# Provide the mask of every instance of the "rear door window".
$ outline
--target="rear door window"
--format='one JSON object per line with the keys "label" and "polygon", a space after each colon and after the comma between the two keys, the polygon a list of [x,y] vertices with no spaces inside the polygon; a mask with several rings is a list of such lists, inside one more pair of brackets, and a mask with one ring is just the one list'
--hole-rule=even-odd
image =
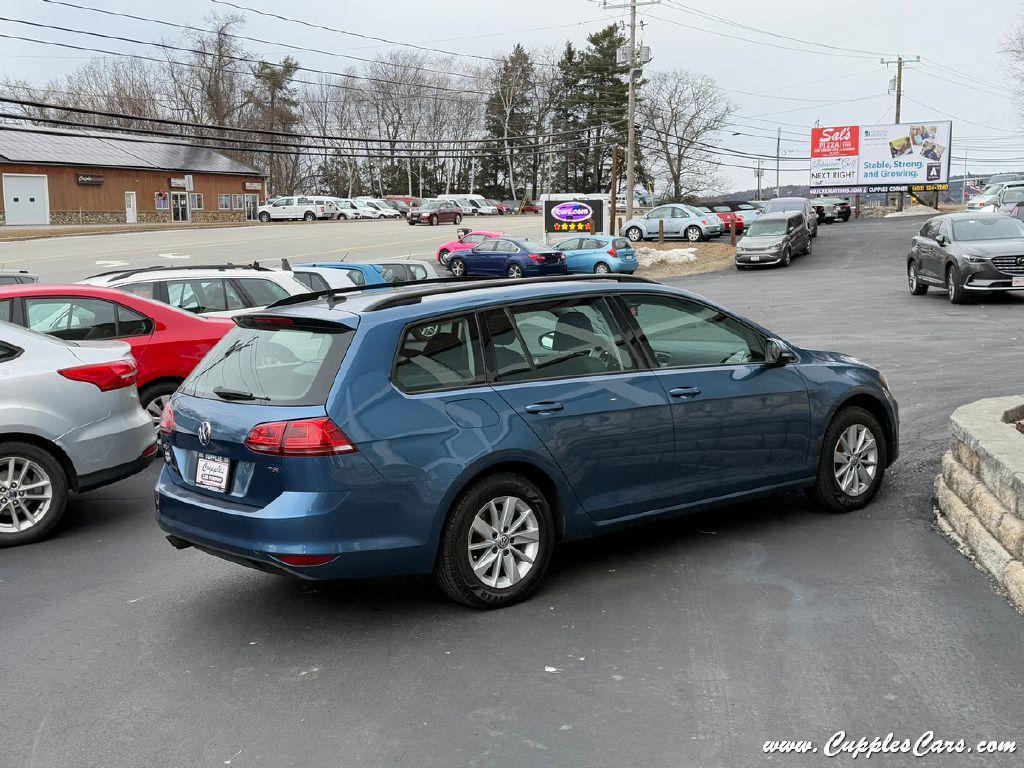
{"label": "rear door window", "polygon": [[133,283],[128,285],[118,286],[119,289],[147,299],[156,299],[156,283],[148,280],[143,282]]}
{"label": "rear door window", "polygon": [[115,305],[106,301],[91,299],[80,299],[65,297],[26,297],[25,302],[27,317],[27,326],[32,330],[51,335],[64,340],[75,341],[112,339],[117,337],[117,329]]}
{"label": "rear door window", "polygon": [[185,310],[198,313],[216,311],[225,311],[227,307],[224,284],[224,280],[219,278],[205,279],[173,280],[165,281],[168,295],[168,304]]}
{"label": "rear door window", "polygon": [[468,386],[482,381],[483,375],[475,320],[471,315],[441,320],[434,320],[411,327],[404,333],[393,373],[393,382],[402,390],[410,393],[442,390]]}
{"label": "rear door window", "polygon": [[122,338],[149,335],[153,329],[153,324],[148,318],[140,314],[121,305],[117,305],[117,336]]}
{"label": "rear door window", "polygon": [[261,329],[238,327],[229,332],[207,355],[201,364],[182,385],[182,391],[196,397],[244,402],[260,405],[295,406],[324,405],[354,332],[339,326],[337,330],[307,330],[299,328]]}
{"label": "rear door window", "polygon": [[329,286],[325,280],[318,274],[310,272],[294,272],[293,274],[296,279],[312,291],[320,291],[329,290]]}

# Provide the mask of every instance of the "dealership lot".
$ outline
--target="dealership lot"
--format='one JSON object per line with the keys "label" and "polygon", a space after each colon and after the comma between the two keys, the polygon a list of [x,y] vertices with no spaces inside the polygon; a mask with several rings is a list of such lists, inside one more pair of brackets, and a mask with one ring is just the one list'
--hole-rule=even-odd
{"label": "dealership lot", "polygon": [[[158,264],[170,266],[263,260],[276,264],[283,257],[295,263],[302,261],[334,261],[344,258],[354,262],[396,257],[433,258],[438,244],[455,238],[457,227],[452,225],[410,226],[403,220],[354,220],[280,223],[237,228],[191,230],[185,229],[0,243],[0,266],[18,269],[32,269],[45,281],[76,281],[89,275],[117,268]],[[518,237],[543,238],[541,216],[525,214],[513,217],[489,216],[468,218],[461,226],[500,230]]]}
{"label": "dealership lot", "polygon": [[[253,572],[196,552],[168,547],[153,521],[152,488],[157,469],[77,499],[53,539],[0,552],[1,645],[0,675],[19,726],[8,730],[3,760],[13,765],[337,765],[339,753],[352,765],[735,765],[753,763],[767,739],[824,739],[840,728],[857,737],[935,731],[943,738],[1015,738],[1024,710],[1014,678],[1024,631],[1012,608],[931,525],[931,488],[953,408],[976,398],[1019,393],[1024,300],[1012,296],[957,308],[940,292],[914,298],[905,291],[906,246],[921,219],[864,221],[823,227],[813,253],[784,270],[712,273],[677,282],[758,320],[799,345],[848,351],[885,371],[901,404],[902,454],[873,506],[849,516],[829,516],[792,497],[771,499],[564,547],[536,597],[504,611],[477,614],[441,598],[430,578],[314,585]],[[274,225],[266,228],[48,240],[14,266],[33,267],[50,280],[79,278],[103,255],[148,264],[157,249],[175,248],[197,260],[240,260],[238,239],[253,237],[243,257],[331,258],[336,238],[358,256],[426,255],[450,231],[370,222],[346,224]],[[522,235],[539,221],[513,219],[500,223]]]}

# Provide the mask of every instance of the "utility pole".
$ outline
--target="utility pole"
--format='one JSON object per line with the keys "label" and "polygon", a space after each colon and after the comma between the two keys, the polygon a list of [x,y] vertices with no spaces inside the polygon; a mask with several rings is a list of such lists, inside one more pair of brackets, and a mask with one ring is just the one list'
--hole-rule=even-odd
{"label": "utility pole", "polygon": [[639,58],[636,43],[637,7],[658,4],[661,0],[629,0],[627,5],[602,5],[608,10],[628,8],[630,12],[630,26],[628,49],[624,58],[620,49],[617,58],[617,64],[627,64],[628,68],[628,115],[626,157],[626,219],[632,218],[635,180],[635,141],[636,80],[640,68],[650,62],[649,49],[645,49]]}
{"label": "utility pole", "polygon": [[781,142],[781,126],[777,130],[777,140],[776,163],[776,198],[781,197],[780,174]]}
{"label": "utility pole", "polygon": [[964,169],[962,181],[962,204],[966,205],[967,201],[967,187],[968,165],[967,151],[965,147],[964,154]]}
{"label": "utility pole", "polygon": [[[897,68],[895,83],[895,121],[898,125],[901,121],[902,84],[903,80],[903,69],[905,61],[920,62],[920,57],[918,56],[911,60],[905,60],[903,56],[899,55],[895,60],[880,59],[883,65],[896,64]],[[897,192],[897,211],[903,211],[903,192]]]}
{"label": "utility pole", "polygon": [[614,237],[617,233],[616,229],[617,201],[618,177],[618,164],[617,160],[618,150],[618,145],[613,145],[612,149],[611,172],[611,188],[608,233]]}
{"label": "utility pole", "polygon": [[761,194],[763,171],[763,162],[760,158],[756,160],[757,165],[755,170],[756,182],[757,186],[756,197],[757,202],[761,200]]}

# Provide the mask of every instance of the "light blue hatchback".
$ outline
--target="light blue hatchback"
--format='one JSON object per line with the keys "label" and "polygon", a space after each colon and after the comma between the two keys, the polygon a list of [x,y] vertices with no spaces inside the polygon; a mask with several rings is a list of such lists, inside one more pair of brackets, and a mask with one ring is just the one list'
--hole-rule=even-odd
{"label": "light blue hatchback", "polygon": [[568,273],[587,273],[606,274],[611,273],[632,274],[636,271],[638,264],[637,256],[628,238],[589,234],[584,236],[571,237],[557,244],[554,248],[565,255]]}

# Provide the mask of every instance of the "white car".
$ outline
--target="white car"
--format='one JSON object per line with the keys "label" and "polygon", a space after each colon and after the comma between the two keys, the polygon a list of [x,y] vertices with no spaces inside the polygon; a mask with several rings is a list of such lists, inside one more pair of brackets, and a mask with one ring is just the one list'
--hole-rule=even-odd
{"label": "white car", "polygon": [[[465,196],[457,195],[438,195],[437,200],[454,202],[464,216],[477,215],[481,212],[479,208],[471,203],[469,199]],[[497,212],[496,207],[494,212]]]}
{"label": "white car", "polygon": [[497,207],[486,200],[482,195],[470,194],[465,197],[466,201],[475,208],[476,212],[481,215],[498,215],[499,211]]}
{"label": "white car", "polygon": [[316,292],[325,290],[355,287],[355,282],[349,278],[348,273],[344,270],[333,268],[310,265],[291,265],[287,259],[282,259],[281,273],[289,274],[293,277],[310,291]]}
{"label": "white car", "polygon": [[316,204],[314,197],[302,196],[287,196],[278,198],[258,208],[257,218],[263,223],[279,220],[303,220],[312,222],[322,218],[327,218],[331,215],[327,208],[325,198],[321,198],[322,204]]}
{"label": "white car", "polygon": [[308,288],[289,273],[258,266],[225,264],[221,265],[178,267],[155,267],[117,270],[89,277],[81,283],[115,288],[158,301],[198,314],[214,317],[229,317],[255,309],[260,309],[281,299],[308,292]]}
{"label": "white car", "polygon": [[319,213],[318,218],[325,219],[334,219],[338,218],[338,209],[332,197],[319,197],[310,198],[313,202]]}
{"label": "white car", "polygon": [[357,203],[373,211],[376,215],[367,216],[367,218],[402,218],[403,214],[383,200],[363,197],[355,199]]}

